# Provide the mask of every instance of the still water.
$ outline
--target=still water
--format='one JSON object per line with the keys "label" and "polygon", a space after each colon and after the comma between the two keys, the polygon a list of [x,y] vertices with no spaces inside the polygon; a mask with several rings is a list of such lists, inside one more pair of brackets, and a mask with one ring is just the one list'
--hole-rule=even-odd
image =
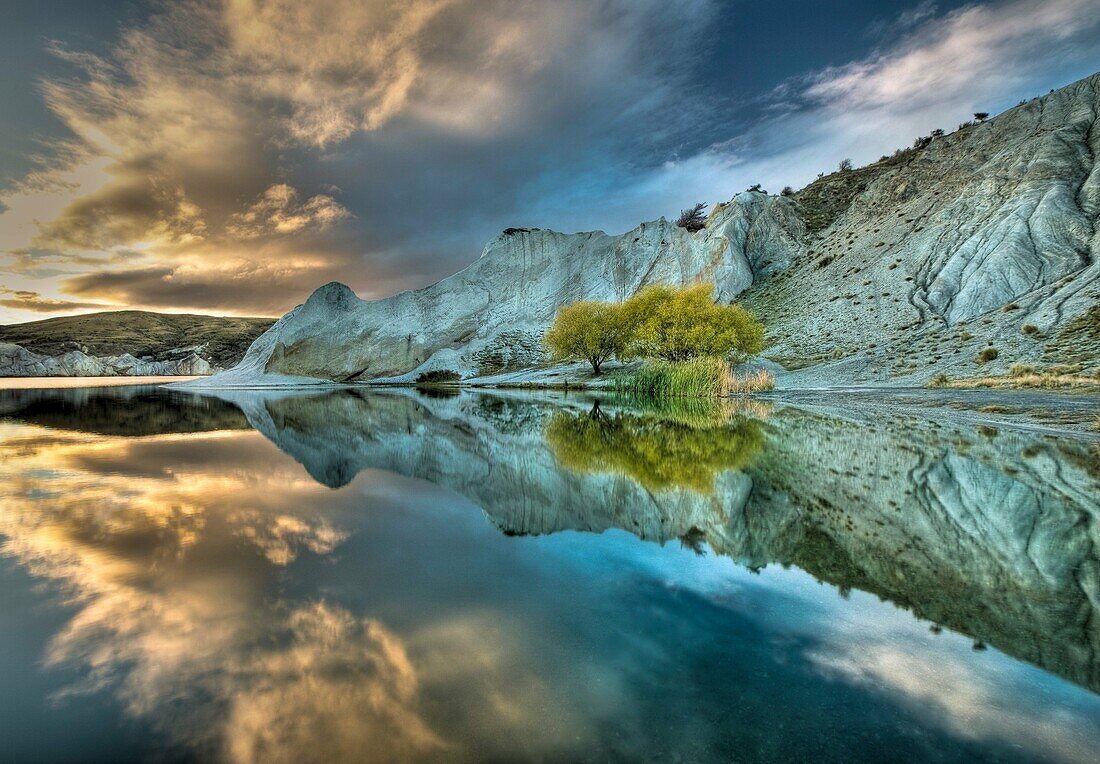
{"label": "still water", "polygon": [[1100,747],[1100,454],[1095,443],[893,415],[691,405],[655,409],[581,396],[332,392],[318,395],[241,393],[209,398],[151,387],[0,391],[0,759],[7,761],[225,760],[229,761],[498,760],[602,761],[955,760],[1095,761]]}

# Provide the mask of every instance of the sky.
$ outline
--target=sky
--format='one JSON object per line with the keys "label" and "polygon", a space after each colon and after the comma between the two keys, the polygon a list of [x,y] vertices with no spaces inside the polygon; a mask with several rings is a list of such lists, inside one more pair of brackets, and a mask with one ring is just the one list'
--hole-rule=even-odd
{"label": "sky", "polygon": [[622,232],[695,203],[724,201],[756,182],[775,193],[787,184],[798,189],[848,156],[863,165],[938,127],[949,130],[978,111],[994,113],[1096,72],[1100,58],[1100,0],[995,0],[968,2],[913,0],[389,0],[101,0],[6,0],[0,46],[0,324],[120,308],[230,315],[281,315],[326,281],[341,280],[367,299],[429,284],[473,262],[491,236],[508,226]]}

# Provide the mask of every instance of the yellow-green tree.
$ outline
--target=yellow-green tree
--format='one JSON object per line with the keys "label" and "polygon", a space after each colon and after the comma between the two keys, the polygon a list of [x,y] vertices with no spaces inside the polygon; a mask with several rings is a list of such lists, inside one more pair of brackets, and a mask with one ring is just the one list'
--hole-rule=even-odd
{"label": "yellow-green tree", "polygon": [[763,349],[764,329],[749,311],[738,305],[720,305],[713,302],[713,284],[697,284],[679,287],[656,285],[643,289],[623,304],[620,318],[630,339],[619,357],[657,358],[673,361],[682,361],[701,356],[723,357],[733,352],[749,355],[758,353]]}
{"label": "yellow-green tree", "polygon": [[630,338],[629,328],[622,318],[622,305],[597,301],[580,301],[559,309],[553,325],[546,334],[544,340],[556,360],[582,359],[590,363],[595,374],[600,374],[600,366],[613,356],[621,355]]}

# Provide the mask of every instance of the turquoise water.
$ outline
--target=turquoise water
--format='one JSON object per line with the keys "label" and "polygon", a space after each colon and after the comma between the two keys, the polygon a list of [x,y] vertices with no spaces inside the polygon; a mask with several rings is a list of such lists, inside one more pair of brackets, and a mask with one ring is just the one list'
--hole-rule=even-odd
{"label": "turquoise water", "polygon": [[824,414],[783,407],[642,406],[581,396],[376,393],[187,395],[150,386],[0,392],[0,759],[24,761],[226,760],[231,761],[440,760],[660,761],[893,760],[1091,761],[1100,749],[1100,565],[1097,558],[1100,451],[1088,442],[857,412]]}

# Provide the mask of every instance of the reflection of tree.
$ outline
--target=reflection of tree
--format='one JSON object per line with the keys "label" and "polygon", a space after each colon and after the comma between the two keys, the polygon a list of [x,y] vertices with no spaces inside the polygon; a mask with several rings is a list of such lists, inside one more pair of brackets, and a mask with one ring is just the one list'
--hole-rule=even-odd
{"label": "reflection of tree", "polygon": [[588,414],[555,413],[546,426],[545,437],[558,462],[573,471],[617,473],[629,476],[649,490],[659,491],[679,487],[702,493],[712,493],[716,473],[744,468],[761,450],[763,439],[759,423],[750,419],[730,417],[716,408],[706,412],[695,410],[674,417],[668,412],[637,414],[621,412],[610,414],[604,412],[597,401]]}

